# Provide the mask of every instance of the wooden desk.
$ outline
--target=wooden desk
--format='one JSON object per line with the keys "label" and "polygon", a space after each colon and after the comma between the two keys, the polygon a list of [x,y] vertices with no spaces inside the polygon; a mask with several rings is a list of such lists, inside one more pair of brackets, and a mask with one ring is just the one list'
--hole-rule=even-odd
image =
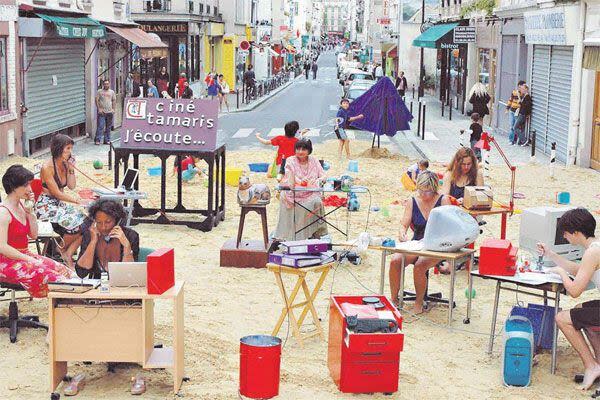
{"label": "wooden desk", "polygon": [[505,240],[506,236],[507,216],[513,212],[508,209],[500,207],[494,207],[489,210],[468,210],[463,207],[464,210],[474,217],[494,215],[501,215],[501,227],[500,238]]}
{"label": "wooden desk", "polygon": [[[52,393],[67,374],[67,361],[123,362],[139,363],[144,369],[165,368],[172,369],[174,393],[179,392],[184,372],[184,347],[183,280],[161,295],[148,295],[145,288],[117,288],[111,287],[109,293],[101,292],[97,289],[82,293],[50,292],[48,296],[49,302],[49,339],[50,387]],[[154,300],[173,300],[173,348],[154,348]],[[90,300],[103,301],[102,305],[92,305],[87,303],[71,304],[73,300]],[[121,304],[128,300],[130,304]]]}
{"label": "wooden desk", "polygon": [[[447,260],[450,264],[450,279],[449,296],[448,319],[448,325],[452,320],[454,296],[455,277],[456,273],[455,268],[457,262],[463,260],[469,259],[472,266],[473,262],[474,249],[463,249],[457,252],[440,252],[424,250],[408,250],[397,248],[378,246],[369,246],[370,249],[378,250],[382,252],[381,263],[381,270],[379,291],[382,296],[384,294],[385,278],[387,259],[388,254],[402,254],[402,264],[400,280],[399,303],[401,309],[403,305],[404,290],[405,260],[406,255],[412,255],[420,257],[427,257],[439,260]],[[469,281],[471,279],[469,275]]]}
{"label": "wooden desk", "polygon": [[[301,347],[303,347],[303,339],[318,335],[325,341],[325,337],[314,305],[314,301],[329,271],[335,263],[330,263],[311,267],[301,268],[295,268],[269,263],[266,268],[275,274],[276,281],[282,297],[284,301],[284,306],[274,329],[273,328],[272,337],[277,335],[287,315],[289,315],[289,322],[294,336],[298,341]],[[316,328],[316,332],[308,335],[301,335],[300,328],[304,321],[309,310]],[[297,277],[297,281],[288,298],[282,278],[282,274],[292,275]],[[320,273],[318,280],[311,293],[305,279],[308,273]],[[294,304],[300,288],[302,288],[306,301]],[[298,319],[294,316],[293,309],[303,307],[302,311]]]}

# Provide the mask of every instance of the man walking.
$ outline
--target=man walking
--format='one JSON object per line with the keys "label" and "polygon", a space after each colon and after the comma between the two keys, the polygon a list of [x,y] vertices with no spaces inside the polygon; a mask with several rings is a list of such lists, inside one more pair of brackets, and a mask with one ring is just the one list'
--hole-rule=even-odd
{"label": "man walking", "polygon": [[317,76],[318,66],[316,60],[316,59],[315,59],[312,64],[312,66],[313,80],[316,80]]}
{"label": "man walking", "polygon": [[520,86],[520,93],[521,97],[520,106],[518,110],[518,115],[514,126],[515,140],[514,145],[517,141],[520,146],[526,146],[529,141],[527,136],[526,127],[528,121],[531,115],[532,109],[532,99],[529,93],[528,86],[524,84]]}
{"label": "man walking", "polygon": [[248,67],[247,71],[244,73],[243,80],[246,87],[246,98],[249,99],[254,98],[256,93],[256,85],[255,87],[256,80],[256,76],[254,71],[253,70],[253,65],[249,64]]}
{"label": "man walking", "polygon": [[395,85],[396,89],[401,97],[404,97],[407,86],[407,80],[405,76],[403,71],[400,71],[399,74],[396,79]]}
{"label": "man walking", "polygon": [[309,72],[311,68],[311,65],[308,59],[306,59],[304,65],[305,79],[308,80],[309,78]]}
{"label": "man walking", "polygon": [[110,140],[110,135],[113,123],[114,111],[116,107],[116,97],[115,92],[111,89],[109,80],[104,80],[102,89],[98,90],[95,100],[97,109],[97,129],[95,139],[95,144],[99,145],[100,143],[109,144]]}
{"label": "man walking", "polygon": [[382,77],[383,79],[384,73],[383,69],[381,65],[381,64],[377,64],[377,65],[375,69],[375,78],[378,82]]}
{"label": "man walking", "polygon": [[520,91],[521,86],[525,84],[526,81],[520,80],[516,89],[511,92],[511,96],[507,102],[506,109],[506,113],[509,113],[509,140],[510,144],[514,144],[516,142],[514,130],[517,114],[517,110],[519,109],[521,100]]}

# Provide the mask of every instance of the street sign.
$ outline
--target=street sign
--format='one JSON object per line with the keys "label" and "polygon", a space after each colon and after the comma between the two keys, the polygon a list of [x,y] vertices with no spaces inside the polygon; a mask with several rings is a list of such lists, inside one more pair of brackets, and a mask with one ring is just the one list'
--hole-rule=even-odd
{"label": "street sign", "polygon": [[377,23],[381,25],[390,25],[391,19],[387,17],[382,17],[384,18],[379,18],[377,19]]}
{"label": "street sign", "polygon": [[238,55],[243,56],[244,56],[244,57],[249,55],[249,51],[247,50],[243,50],[239,49],[238,51]]}
{"label": "street sign", "polygon": [[454,43],[474,43],[476,40],[476,26],[458,26],[454,28],[453,39]]}
{"label": "street sign", "polygon": [[242,40],[239,45],[239,49],[243,51],[248,51],[250,47],[250,43],[247,41],[246,40]]}

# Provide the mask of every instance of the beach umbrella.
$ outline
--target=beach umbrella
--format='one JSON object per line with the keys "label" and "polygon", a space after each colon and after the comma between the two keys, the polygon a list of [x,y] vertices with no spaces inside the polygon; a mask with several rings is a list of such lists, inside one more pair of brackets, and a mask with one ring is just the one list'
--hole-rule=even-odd
{"label": "beach umbrella", "polygon": [[351,122],[351,126],[355,128],[368,131],[374,133],[372,147],[374,147],[376,136],[378,140],[378,147],[380,147],[380,135],[386,135],[392,137],[399,131],[410,130],[410,123],[413,119],[413,117],[393,84],[389,78],[384,77],[362,95],[350,104],[349,111],[349,115],[353,116],[363,114],[365,118]]}

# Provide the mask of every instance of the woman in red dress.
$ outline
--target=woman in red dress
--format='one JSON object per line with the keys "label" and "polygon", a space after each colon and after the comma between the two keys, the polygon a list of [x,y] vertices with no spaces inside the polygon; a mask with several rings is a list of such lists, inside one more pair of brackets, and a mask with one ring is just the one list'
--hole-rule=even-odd
{"label": "woman in red dress", "polygon": [[2,179],[2,183],[7,195],[4,201],[0,203],[0,281],[13,284],[19,284],[25,288],[32,297],[46,297],[48,290],[47,283],[56,281],[75,276],[74,272],[70,270],[65,266],[48,258],[34,254],[28,250],[29,238],[36,239],[38,231],[37,219],[33,209],[34,197],[30,184],[34,177],[33,173],[20,165],[14,165],[8,168]]}

